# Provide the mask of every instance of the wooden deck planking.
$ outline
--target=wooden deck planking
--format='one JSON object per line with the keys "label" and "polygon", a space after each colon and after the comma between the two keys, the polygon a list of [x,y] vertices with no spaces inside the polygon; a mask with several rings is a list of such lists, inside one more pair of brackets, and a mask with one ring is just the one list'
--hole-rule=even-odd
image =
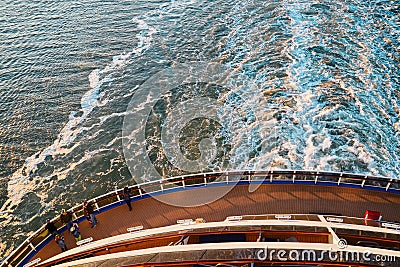
{"label": "wooden deck planking", "polygon": [[[175,224],[178,219],[193,219],[201,217],[208,221],[223,221],[227,216],[238,215],[267,214],[307,214],[313,212],[340,213],[345,216],[362,217],[366,209],[382,211],[383,220],[396,221],[400,219],[400,195],[390,193],[339,187],[304,185],[262,185],[254,193],[248,193],[248,185],[238,185],[222,198],[208,204],[196,207],[176,207],[161,202],[153,198],[147,198],[132,202],[133,209],[130,213],[126,204],[98,215],[99,224],[95,228],[91,228],[89,223],[85,221],[80,224],[80,231],[83,238],[92,237],[96,240],[128,232],[125,230],[131,226],[143,225],[145,229]],[[217,193],[219,189],[215,187],[209,187],[170,193],[166,197],[185,199],[202,199],[202,196]],[[44,260],[61,252],[55,242],[51,242],[34,257],[34,259],[39,257]],[[66,242],[68,249],[76,246],[71,234],[64,232]]]}

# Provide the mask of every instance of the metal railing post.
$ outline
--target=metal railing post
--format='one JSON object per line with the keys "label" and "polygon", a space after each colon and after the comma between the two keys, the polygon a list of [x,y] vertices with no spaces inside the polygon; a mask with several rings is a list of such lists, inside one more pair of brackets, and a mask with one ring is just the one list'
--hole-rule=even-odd
{"label": "metal railing post", "polygon": [[361,187],[363,188],[368,177],[367,174],[364,178],[363,183],[362,181]]}
{"label": "metal railing post", "polygon": [[34,250],[36,251],[36,247],[29,241],[28,240],[28,245]]}
{"label": "metal railing post", "polygon": [[389,188],[393,179],[390,179],[390,180],[387,185],[386,187],[386,191],[388,191]]}
{"label": "metal railing post", "polygon": [[118,189],[116,185],[115,188],[115,193],[117,197],[118,201],[121,201],[121,199],[118,193]]}
{"label": "metal railing post", "polygon": [[339,177],[337,185],[338,184],[339,186],[342,178],[342,174],[344,173],[341,173]]}
{"label": "metal railing post", "polygon": [[95,203],[95,206],[98,211],[100,209],[98,203],[97,204],[97,199],[94,199]]}

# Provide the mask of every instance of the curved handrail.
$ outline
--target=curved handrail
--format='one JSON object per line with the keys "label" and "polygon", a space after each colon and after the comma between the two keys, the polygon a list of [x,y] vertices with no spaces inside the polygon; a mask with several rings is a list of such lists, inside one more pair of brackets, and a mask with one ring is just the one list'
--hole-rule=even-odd
{"label": "curved handrail", "polygon": [[[306,182],[315,184],[334,183],[338,185],[349,185],[358,186],[361,188],[377,188],[386,191],[400,192],[400,180],[396,178],[358,174],[309,170],[237,170],[230,171],[199,173],[159,179],[154,181],[149,181],[130,186],[132,197],[138,197],[149,196],[154,193],[167,191],[174,188],[184,188],[192,186],[205,185],[219,183],[236,183],[240,182],[257,183],[291,182],[292,183]],[[28,256],[32,254],[40,244],[46,240],[47,236],[43,236],[46,230],[44,225],[29,237],[2,262],[0,267],[18,266],[26,260]],[[108,206],[122,201],[123,188],[115,190],[91,199],[99,212]],[[82,218],[82,204],[79,204],[69,209],[76,219]],[[59,216],[56,216],[52,221],[62,228]],[[166,189],[165,186],[171,186]]]}

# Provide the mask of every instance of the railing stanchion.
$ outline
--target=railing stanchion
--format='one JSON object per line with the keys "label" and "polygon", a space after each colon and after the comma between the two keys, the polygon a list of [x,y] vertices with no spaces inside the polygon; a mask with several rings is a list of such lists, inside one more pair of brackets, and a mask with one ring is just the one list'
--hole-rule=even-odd
{"label": "railing stanchion", "polygon": [[344,173],[341,173],[339,179],[338,178],[338,183],[337,183],[339,186],[342,178],[342,174]]}
{"label": "railing stanchion", "polygon": [[28,240],[28,245],[35,251],[36,251],[36,247],[29,241]]}
{"label": "railing stanchion", "polygon": [[115,193],[117,197],[118,201],[121,201],[121,199],[118,193],[118,189],[116,185],[115,189]]}
{"label": "railing stanchion", "polygon": [[387,185],[386,187],[386,191],[388,191],[389,188],[393,179],[390,179],[390,180]]}
{"label": "railing stanchion", "polygon": [[99,206],[97,202],[97,199],[94,199],[95,203],[95,206],[97,210],[99,210]]}
{"label": "railing stanchion", "polygon": [[185,180],[183,176],[182,177],[182,183],[184,189],[185,187]]}
{"label": "railing stanchion", "polygon": [[363,188],[368,177],[367,178],[367,174],[364,178],[363,183],[362,181],[361,187]]}

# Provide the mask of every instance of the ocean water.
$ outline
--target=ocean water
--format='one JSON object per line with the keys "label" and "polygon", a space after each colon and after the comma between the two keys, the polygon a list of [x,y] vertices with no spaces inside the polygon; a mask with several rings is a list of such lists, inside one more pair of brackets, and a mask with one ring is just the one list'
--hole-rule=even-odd
{"label": "ocean water", "polygon": [[[48,218],[55,216],[59,211],[118,187],[153,179],[154,175],[141,169],[148,167],[161,176],[226,169],[313,169],[351,172],[398,177],[400,173],[400,7],[399,1],[321,0],[206,0],[148,1],[0,0],[0,258],[5,257]],[[136,126],[145,142],[144,149],[135,147],[136,135],[124,135],[124,126],[143,117],[145,122]],[[224,80],[215,73],[205,78],[203,70],[215,64],[230,77]],[[142,103],[150,104],[149,114],[140,109]],[[127,151],[125,136],[132,145]],[[140,165],[142,157],[147,159],[146,166]],[[162,78],[169,84],[156,83]]]}

